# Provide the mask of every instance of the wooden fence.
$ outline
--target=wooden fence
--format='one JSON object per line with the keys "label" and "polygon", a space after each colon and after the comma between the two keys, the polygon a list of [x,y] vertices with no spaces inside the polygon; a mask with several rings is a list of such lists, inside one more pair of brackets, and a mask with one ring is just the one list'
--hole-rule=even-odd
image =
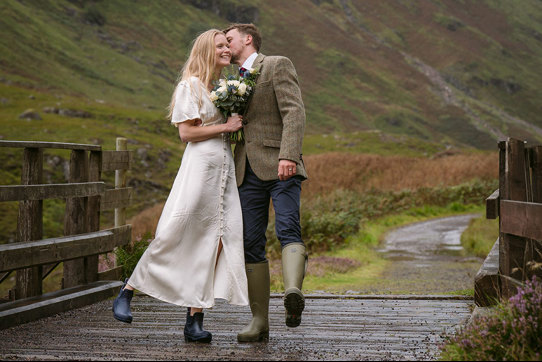
{"label": "wooden fence", "polygon": [[486,218],[491,219],[499,218],[499,237],[477,275],[475,279],[475,303],[480,306],[489,306],[500,300],[508,298],[516,292],[516,287],[534,275],[542,278],[542,146],[533,146],[527,147],[526,142],[510,138],[506,141],[499,142],[500,155],[499,160],[499,188],[486,201]]}
{"label": "wooden fence", "polygon": [[[21,185],[0,186],[0,201],[20,201],[17,224],[17,242],[0,245],[0,283],[5,281],[12,272],[16,272],[16,286],[10,293],[10,301],[0,305],[0,329],[92,303],[114,295],[120,285],[120,267],[98,273],[98,256],[130,242],[131,236],[131,225],[125,225],[124,208],[131,202],[132,189],[126,187],[125,171],[130,168],[131,152],[126,150],[126,139],[118,138],[116,151],[103,151],[99,145],[45,142],[0,141],[0,147],[23,148],[23,159]],[[43,149],[71,149],[68,184],[43,184]],[[44,199],[65,199],[64,236],[43,240],[43,203]],[[42,294],[42,280],[63,262],[62,290]],[[100,211],[115,209],[115,228],[100,231]],[[116,189],[107,189],[101,178],[101,173],[116,170]]]}

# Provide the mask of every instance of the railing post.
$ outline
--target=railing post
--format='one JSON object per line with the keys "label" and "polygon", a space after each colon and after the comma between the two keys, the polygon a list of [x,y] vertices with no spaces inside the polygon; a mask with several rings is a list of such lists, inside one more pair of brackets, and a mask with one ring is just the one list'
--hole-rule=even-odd
{"label": "railing post", "polygon": [[[123,170],[115,170],[115,188],[122,188],[126,187],[126,179],[127,171],[122,169]],[[115,228],[126,224],[126,208],[115,208]],[[116,140],[116,151],[127,151],[127,139],[119,137]]]}
{"label": "railing post", "polygon": [[542,203],[542,146],[537,146],[532,148],[531,155],[532,180],[532,202]]}
{"label": "railing post", "polygon": [[[91,232],[100,230],[100,196],[93,196],[88,198],[88,231]],[[101,151],[90,151],[89,170],[89,182],[97,182],[101,180]],[[98,255],[85,257],[86,273],[86,281],[90,283],[98,280],[98,267],[99,259]]]}
{"label": "railing post", "polygon": [[[525,152],[525,142],[510,138],[505,144],[504,155],[504,169],[500,179],[505,181],[500,187],[501,200],[527,201],[527,188],[526,175]],[[502,283],[501,298],[508,298],[516,292],[513,283],[507,278],[512,278],[518,280],[524,280],[523,276],[525,271],[524,258],[526,243],[525,238],[501,232],[500,237],[499,273],[503,276]],[[502,216],[499,222],[503,222]]]}
{"label": "railing post", "polygon": [[[68,198],[66,201],[66,208],[64,228],[64,235],[70,235],[84,233],[88,232],[88,197],[78,197],[76,198]],[[63,279],[63,288],[67,288],[87,283],[86,276],[85,258],[81,258],[64,262]],[[89,178],[89,160],[85,151],[81,150],[74,150],[71,152],[70,163],[69,183],[87,182]]]}
{"label": "railing post", "polygon": [[[532,202],[537,203],[542,203],[542,146],[536,146],[531,149],[530,157],[531,179],[531,188]],[[540,265],[542,262],[542,240],[531,239],[527,251],[528,255],[525,260],[530,264],[526,267],[529,277],[533,274],[540,276],[542,271]]]}
{"label": "railing post", "polygon": [[[35,200],[33,201],[19,201],[19,208],[17,230],[18,242],[24,242],[43,239],[43,200]],[[15,299],[20,299],[42,294],[42,266],[34,267],[17,271],[15,294]],[[42,183],[43,165],[43,151],[39,148],[24,148],[21,184],[24,185],[38,184]]]}

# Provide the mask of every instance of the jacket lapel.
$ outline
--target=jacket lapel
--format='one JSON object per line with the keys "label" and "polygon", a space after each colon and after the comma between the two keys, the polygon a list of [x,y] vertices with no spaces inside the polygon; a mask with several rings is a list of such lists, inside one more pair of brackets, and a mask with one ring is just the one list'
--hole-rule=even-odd
{"label": "jacket lapel", "polygon": [[[263,65],[263,61],[266,56],[260,53],[259,53],[254,62],[251,68],[258,69],[258,70],[261,76],[261,74]],[[247,102],[247,106],[244,111],[242,115],[246,115],[250,107],[252,98],[254,92],[252,92],[249,97],[248,101]],[[257,81],[256,79],[256,84],[257,84],[260,78],[260,76],[259,75]]]}

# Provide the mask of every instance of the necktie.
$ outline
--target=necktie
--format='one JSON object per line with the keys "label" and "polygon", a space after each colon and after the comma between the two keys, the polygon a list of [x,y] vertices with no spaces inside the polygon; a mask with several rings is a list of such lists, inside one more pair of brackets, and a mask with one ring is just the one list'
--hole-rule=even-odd
{"label": "necktie", "polygon": [[240,67],[239,69],[239,73],[241,77],[245,77],[245,75],[247,72],[249,70],[243,67]]}

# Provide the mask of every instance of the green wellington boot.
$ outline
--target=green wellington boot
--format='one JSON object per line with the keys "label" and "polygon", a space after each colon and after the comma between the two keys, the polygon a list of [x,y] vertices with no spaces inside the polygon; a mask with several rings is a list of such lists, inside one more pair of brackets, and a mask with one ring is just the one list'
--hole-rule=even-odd
{"label": "green wellington boot", "polygon": [[269,265],[267,261],[253,264],[246,264],[246,271],[248,283],[248,293],[250,305],[253,317],[249,325],[244,328],[237,336],[238,342],[252,342],[265,341],[269,339],[269,322],[268,315],[270,292],[270,282]]}
{"label": "green wellington boot", "polygon": [[286,325],[289,327],[296,327],[300,325],[302,312],[305,306],[305,299],[301,291],[303,280],[307,269],[308,256],[304,245],[299,243],[294,243],[286,245],[282,250],[282,269],[285,292],[284,297],[284,304],[286,311]]}

